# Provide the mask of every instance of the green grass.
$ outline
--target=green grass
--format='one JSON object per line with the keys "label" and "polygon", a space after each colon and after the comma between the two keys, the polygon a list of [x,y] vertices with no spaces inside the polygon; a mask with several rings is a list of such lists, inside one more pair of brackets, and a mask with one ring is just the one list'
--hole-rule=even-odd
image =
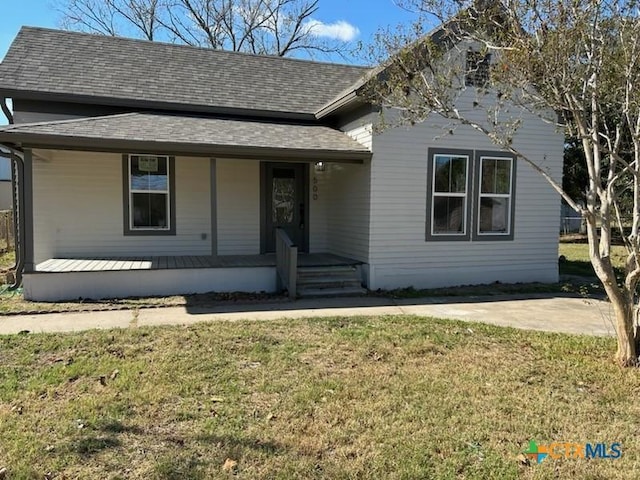
{"label": "green grass", "polygon": [[[566,260],[559,263],[560,274],[585,276],[592,277],[596,277],[591,264],[588,251],[588,244],[584,243],[559,243],[559,256],[564,256]],[[611,257],[613,265],[618,271],[623,268],[626,257],[625,248],[624,246],[615,245],[611,247]]]}
{"label": "green grass", "polygon": [[[467,479],[636,478],[640,447],[637,426],[640,415],[640,377],[636,370],[620,370],[609,361],[614,345],[613,339],[548,334],[407,316],[288,320],[268,322],[220,322],[195,326],[0,337],[0,468],[7,467],[7,479],[54,478],[157,479],[239,478],[244,479],[463,478]],[[539,465],[524,466],[516,459],[532,439],[538,442],[622,442],[624,454],[620,460],[547,460]],[[222,471],[227,458],[238,462],[233,471]]]}

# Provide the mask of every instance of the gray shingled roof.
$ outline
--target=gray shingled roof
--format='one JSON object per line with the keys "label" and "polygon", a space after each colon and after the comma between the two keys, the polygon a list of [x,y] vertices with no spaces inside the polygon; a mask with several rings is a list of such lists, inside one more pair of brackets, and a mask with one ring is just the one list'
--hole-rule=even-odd
{"label": "gray shingled roof", "polygon": [[362,160],[372,156],[369,150],[342,132],[325,126],[238,120],[148,113],[128,113],[108,116],[26,124],[17,124],[0,127],[0,141],[12,143],[26,143],[34,146],[86,148],[96,148],[103,146],[115,149],[151,149],[159,153],[194,153],[240,157],[244,155],[275,155],[280,157],[305,159],[309,157],[339,160]]}
{"label": "gray shingled roof", "polygon": [[0,66],[0,91],[99,97],[119,101],[123,104],[134,102],[148,102],[172,105],[208,107],[215,111],[248,110],[312,115],[335,96],[358,80],[369,68],[323,63],[269,56],[261,56],[153,42],[30,27],[22,27]]}

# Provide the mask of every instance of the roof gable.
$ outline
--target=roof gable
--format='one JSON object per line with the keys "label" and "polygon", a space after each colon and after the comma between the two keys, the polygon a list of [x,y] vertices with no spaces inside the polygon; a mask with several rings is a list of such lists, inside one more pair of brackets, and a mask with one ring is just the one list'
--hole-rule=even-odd
{"label": "roof gable", "polygon": [[76,96],[100,103],[141,106],[146,103],[173,108],[178,107],[223,113],[236,111],[311,116],[327,102],[358,79],[370,69],[362,67],[324,63],[271,56],[263,56],[146,41],[30,27],[23,27],[14,41],[0,67],[0,91],[14,96],[18,93],[41,95]]}

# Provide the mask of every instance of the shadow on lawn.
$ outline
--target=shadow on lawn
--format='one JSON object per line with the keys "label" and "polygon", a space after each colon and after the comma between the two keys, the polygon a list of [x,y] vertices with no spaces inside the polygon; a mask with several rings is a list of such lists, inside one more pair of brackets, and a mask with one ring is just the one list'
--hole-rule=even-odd
{"label": "shadow on lawn", "polygon": [[564,284],[539,284],[544,286],[537,290],[519,291],[506,292],[497,285],[494,294],[486,289],[480,293],[469,292],[464,294],[448,294],[444,293],[440,295],[427,291],[413,290],[409,292],[372,292],[368,295],[353,297],[329,297],[302,299],[268,303],[260,303],[214,304],[208,305],[197,302],[193,303],[186,297],[186,312],[193,315],[253,312],[281,312],[285,315],[288,311],[297,310],[307,310],[341,308],[392,307],[414,305],[453,304],[470,303],[487,303],[506,300],[540,299],[561,297],[584,298],[584,294],[580,293],[577,288],[563,291]]}
{"label": "shadow on lawn", "polygon": [[276,454],[284,451],[285,449],[282,445],[276,442],[257,439],[241,438],[232,437],[227,435],[221,436],[213,434],[207,434],[194,437],[196,441],[208,443],[228,451],[230,456],[239,455],[242,450],[254,450],[269,454]]}

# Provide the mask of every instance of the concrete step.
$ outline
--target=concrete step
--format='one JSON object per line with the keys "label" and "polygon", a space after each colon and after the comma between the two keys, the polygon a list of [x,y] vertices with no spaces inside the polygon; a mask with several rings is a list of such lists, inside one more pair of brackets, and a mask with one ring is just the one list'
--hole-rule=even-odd
{"label": "concrete step", "polygon": [[359,287],[337,288],[303,288],[305,287],[299,289],[299,295],[302,297],[320,297],[325,296],[329,297],[342,296],[351,296],[364,295],[367,293],[366,289]]}
{"label": "concrete step", "polygon": [[298,280],[297,284],[299,288],[316,289],[354,288],[358,288],[361,287],[361,283],[360,279],[354,278],[342,278],[328,277],[318,278],[320,277],[312,279],[314,280],[309,279],[302,281]]}
{"label": "concrete step", "polygon": [[361,285],[361,280],[359,271],[355,266],[349,265],[341,265],[339,266],[305,267],[299,267],[297,277],[298,295],[302,297],[327,296],[356,295],[361,295],[367,292]]}
{"label": "concrete step", "polygon": [[298,266],[298,272],[307,275],[319,275],[329,273],[351,273],[357,271],[357,267],[352,265],[340,265],[336,266],[324,266],[308,267]]}

